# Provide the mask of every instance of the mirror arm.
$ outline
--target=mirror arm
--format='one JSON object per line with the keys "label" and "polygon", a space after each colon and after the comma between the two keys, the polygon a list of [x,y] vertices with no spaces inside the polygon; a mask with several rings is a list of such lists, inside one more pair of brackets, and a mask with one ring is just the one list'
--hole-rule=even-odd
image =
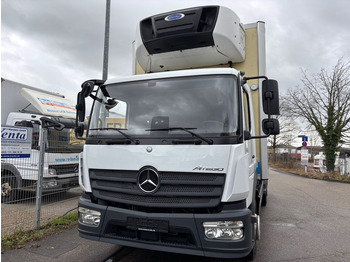
{"label": "mirror arm", "polygon": [[250,139],[257,139],[266,138],[270,136],[271,131],[268,131],[270,132],[266,135],[260,136],[251,136]]}
{"label": "mirror arm", "polygon": [[103,103],[103,100],[102,99],[97,97],[97,96],[91,94],[88,96],[94,100],[97,100],[98,102]]}
{"label": "mirror arm", "polygon": [[265,78],[263,79],[267,80],[269,79],[265,76],[256,76],[252,77],[243,77],[243,84],[247,84],[245,83],[249,80],[258,79]]}

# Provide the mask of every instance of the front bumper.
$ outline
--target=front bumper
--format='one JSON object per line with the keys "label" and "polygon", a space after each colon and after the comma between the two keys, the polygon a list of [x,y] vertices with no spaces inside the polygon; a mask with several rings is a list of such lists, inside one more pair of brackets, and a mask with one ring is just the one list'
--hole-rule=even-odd
{"label": "front bumper", "polygon": [[[44,193],[63,190],[67,190],[71,188],[79,185],[78,177],[74,175],[74,177],[63,178],[59,179],[53,178],[48,178],[44,177],[43,179],[42,192]],[[37,184],[37,180],[21,180],[25,182],[25,183],[21,188],[22,191],[35,192],[36,192],[37,187],[36,182]]]}
{"label": "front bumper", "polygon": [[[80,198],[78,206],[101,212],[101,222],[98,227],[85,225],[79,221],[79,232],[81,237],[93,240],[133,247],[161,251],[220,258],[235,258],[244,257],[248,255],[254,246],[255,242],[253,238],[252,225],[252,214],[249,209],[243,208],[232,210],[226,210],[216,214],[148,213],[95,204],[88,199],[84,198]],[[224,221],[226,220],[236,220],[243,221],[244,225],[244,235],[242,239],[229,241],[227,240],[216,240],[205,238],[203,226],[203,222],[214,221]],[[168,225],[166,230],[160,230],[158,232],[139,230],[129,227],[128,222],[130,219],[154,222],[159,221]]]}

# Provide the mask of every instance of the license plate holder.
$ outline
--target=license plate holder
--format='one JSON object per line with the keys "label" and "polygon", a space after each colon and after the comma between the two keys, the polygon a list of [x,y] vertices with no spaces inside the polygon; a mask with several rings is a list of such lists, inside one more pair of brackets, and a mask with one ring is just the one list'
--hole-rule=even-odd
{"label": "license plate holder", "polygon": [[128,229],[137,230],[148,231],[153,232],[168,233],[169,229],[169,222],[165,220],[160,220],[144,218],[132,217],[127,217],[127,227]]}

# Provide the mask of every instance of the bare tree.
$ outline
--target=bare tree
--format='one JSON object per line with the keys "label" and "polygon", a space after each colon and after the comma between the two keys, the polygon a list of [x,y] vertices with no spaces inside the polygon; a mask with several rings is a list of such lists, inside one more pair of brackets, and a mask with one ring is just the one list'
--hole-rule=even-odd
{"label": "bare tree", "polygon": [[291,117],[286,109],[287,104],[284,98],[282,96],[280,104],[280,115],[275,116],[279,120],[280,128],[280,134],[278,135],[273,135],[268,138],[268,142],[270,145],[273,151],[273,159],[275,162],[276,158],[276,148],[281,145],[289,147],[289,151],[291,146],[291,145],[294,140],[296,136],[295,132],[298,128],[294,117]]}
{"label": "bare tree", "polygon": [[310,77],[303,71],[302,79],[303,87],[298,89],[289,90],[288,95],[288,111],[295,116],[306,119],[310,127],[313,126],[320,136],[324,146],[327,166],[328,170],[333,171],[335,162],[335,153],[341,144],[348,138],[346,134],[350,131],[350,61],[345,62],[341,58],[334,67],[332,72],[328,73],[325,69],[321,69],[321,72]]}

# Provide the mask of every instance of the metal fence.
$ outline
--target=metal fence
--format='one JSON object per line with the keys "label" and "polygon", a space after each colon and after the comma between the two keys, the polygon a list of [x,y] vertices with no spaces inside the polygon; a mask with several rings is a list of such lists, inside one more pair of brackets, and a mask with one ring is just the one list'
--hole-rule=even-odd
{"label": "metal fence", "polygon": [[[316,155],[309,154],[309,156],[306,163],[303,163],[302,159],[300,154],[290,154],[286,153],[278,154],[279,153],[274,154],[270,153],[269,156],[269,163],[285,168],[292,169],[298,169],[313,172],[327,173],[326,166],[326,159],[324,155],[319,153]],[[336,156],[334,172],[346,177],[350,176],[350,158],[348,154],[343,152]],[[304,167],[307,166],[307,169]]]}
{"label": "metal fence", "polygon": [[2,186],[1,207],[1,233],[10,234],[16,231],[16,229],[28,230],[36,228],[55,218],[57,218],[76,209],[81,191],[78,185],[78,168],[79,154],[82,150],[82,143],[76,140],[72,128],[65,128],[46,119],[39,121],[18,121],[15,126],[2,126],[2,135],[1,146],[2,150],[1,161],[1,182]]}

